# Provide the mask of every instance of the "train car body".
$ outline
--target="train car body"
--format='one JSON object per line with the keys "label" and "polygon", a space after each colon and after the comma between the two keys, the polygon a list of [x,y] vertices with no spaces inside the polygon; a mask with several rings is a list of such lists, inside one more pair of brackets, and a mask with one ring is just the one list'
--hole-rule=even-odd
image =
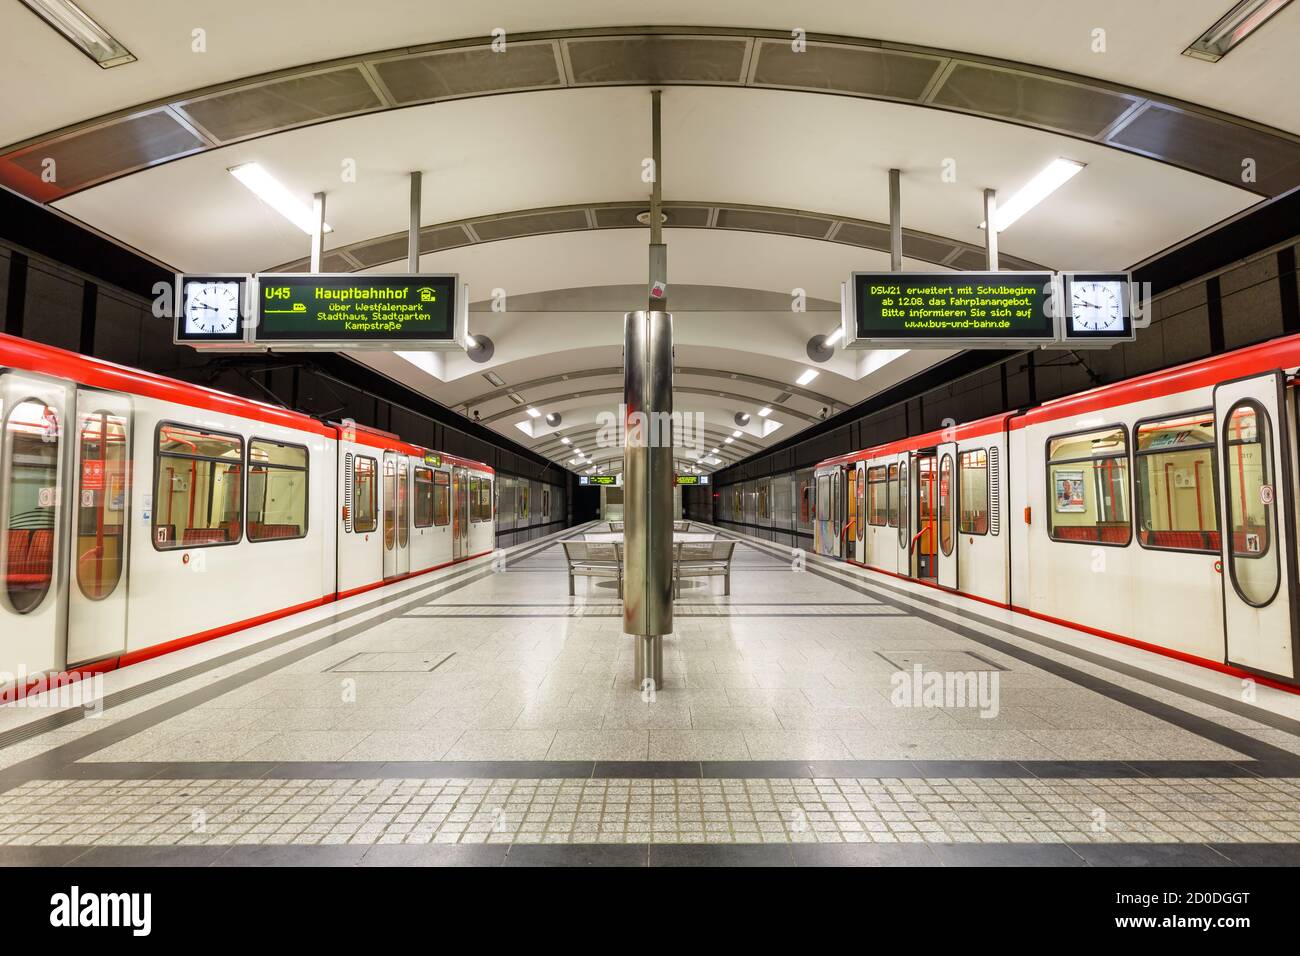
{"label": "train car body", "polygon": [[1300,687],[1300,625],[1297,592],[1297,368],[1300,364],[1300,337],[1296,335],[1022,410],[909,438],[823,462],[817,466],[816,552],[1104,637],[1281,686]]}
{"label": "train car body", "polygon": [[[496,547],[496,475],[490,466],[405,442],[396,435],[330,422],[0,334],[0,590],[0,685],[23,690],[33,678],[54,672],[107,670],[490,552]],[[535,481],[524,497],[544,502],[531,537],[564,516],[563,489]],[[532,526],[528,510],[509,516],[511,528]],[[528,479],[509,479],[527,489]]]}

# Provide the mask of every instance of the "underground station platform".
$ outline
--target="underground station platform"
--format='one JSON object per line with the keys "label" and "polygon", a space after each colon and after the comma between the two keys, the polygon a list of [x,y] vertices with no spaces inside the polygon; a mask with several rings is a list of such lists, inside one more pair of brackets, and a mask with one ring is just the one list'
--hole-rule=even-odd
{"label": "underground station platform", "polygon": [[941,898],[951,940],[971,926],[1105,936],[1173,930],[1215,937],[1291,925],[1288,872],[1300,863],[1300,106],[1300,5],[1284,0],[949,2],[636,4],[348,5],[3,0],[0,25],[0,431],[0,868],[21,930],[189,940],[212,900],[233,897],[275,942],[373,940],[375,917],[415,931],[435,913],[495,912],[500,934],[520,933],[583,899],[583,923],[625,912],[629,890],[714,890],[713,872],[787,914],[841,902],[931,924]]}

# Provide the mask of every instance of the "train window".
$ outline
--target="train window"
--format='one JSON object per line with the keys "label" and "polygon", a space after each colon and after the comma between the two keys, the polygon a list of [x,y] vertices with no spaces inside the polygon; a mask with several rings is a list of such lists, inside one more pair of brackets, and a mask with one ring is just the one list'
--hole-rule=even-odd
{"label": "train window", "polygon": [[396,463],[392,457],[386,456],[384,461],[383,482],[383,539],[385,551],[392,551],[396,546],[396,527],[397,523],[396,508]]}
{"label": "train window", "polygon": [[877,466],[867,469],[867,495],[868,523],[874,526],[886,526],[888,519],[887,511],[888,505],[888,486],[887,471],[885,466]]}
{"label": "train window", "polygon": [[941,459],[939,473],[938,506],[939,512],[939,542],[942,552],[946,556],[952,554],[954,542],[953,536],[952,501],[953,460],[951,454],[945,453]]}
{"label": "train window", "polygon": [[434,495],[433,472],[431,468],[415,467],[414,472],[414,509],[413,518],[415,528],[425,528],[433,525],[434,515]]}
{"label": "train window", "polygon": [[406,459],[398,459],[396,464],[397,472],[397,525],[398,547],[403,550],[409,546],[410,518],[409,475],[409,466]]}
{"label": "train window", "polygon": [[1233,405],[1224,422],[1225,470],[1225,494],[1231,540],[1229,551],[1230,576],[1235,589],[1244,602],[1260,608],[1272,602],[1280,586],[1280,567],[1278,555],[1272,545],[1276,512],[1273,504],[1276,491],[1272,466],[1273,455],[1270,417],[1264,408],[1250,399]]}
{"label": "train window", "polygon": [[898,527],[898,463],[888,465],[886,497],[886,509],[887,527]]}
{"label": "train window", "polygon": [[831,504],[830,499],[830,484],[828,476],[817,476],[817,517],[819,521],[829,520]]}
{"label": "train window", "polygon": [[113,593],[121,577],[125,562],[124,552],[126,507],[129,478],[127,439],[127,420],[104,410],[81,416],[79,424],[79,455],[80,469],[77,502],[78,510],[75,546],[75,569],[79,589],[89,600],[100,600]]}
{"label": "train window", "polygon": [[958,525],[959,533],[970,535],[983,535],[989,532],[989,473],[987,452],[983,449],[976,449],[961,452],[959,460],[959,501],[960,512]]}
{"label": "train window", "polygon": [[373,457],[356,456],[353,460],[353,500],[352,531],[360,533],[367,533],[375,531],[377,526],[377,494],[376,477],[377,463]]}
{"label": "train window", "polygon": [[1127,547],[1132,536],[1128,510],[1129,486],[1126,430],[1121,426],[1110,427],[1053,438],[1048,441],[1048,495],[1051,503],[1047,510],[1048,533],[1053,540]]}
{"label": "train window", "polygon": [[433,505],[434,524],[439,527],[448,525],[450,518],[450,473],[443,471],[434,471],[434,480]]}
{"label": "train window", "polygon": [[8,509],[6,528],[5,566],[6,592],[10,606],[19,614],[29,613],[41,605],[50,588],[53,576],[55,515],[58,496],[58,463],[60,459],[61,433],[58,411],[40,400],[31,399],[14,404],[5,419],[5,459],[0,474],[7,475]]}
{"label": "train window", "polygon": [[[487,521],[491,521],[493,517],[493,480],[485,477],[482,481],[482,520]],[[543,500],[545,503],[545,496]]]}
{"label": "train window", "polygon": [[856,511],[858,519],[856,523],[856,536],[859,541],[864,540],[866,518],[865,505],[866,483],[864,470],[856,473],[858,478],[856,492]]}
{"label": "train window", "polygon": [[898,467],[897,496],[897,517],[899,532],[899,548],[909,547],[910,543],[908,539],[910,518],[909,499],[910,487],[908,479],[908,467],[906,462],[900,462]]}
{"label": "train window", "polygon": [[240,540],[243,508],[243,439],[236,435],[211,432],[186,425],[163,423],[158,426],[155,465],[156,481],[152,515],[153,546],[158,550],[189,549],[230,544]]}
{"label": "train window", "polygon": [[1149,548],[1212,553],[1220,552],[1220,538],[1216,505],[1214,452],[1214,420],[1212,410],[1204,410],[1161,420],[1141,423],[1136,427],[1134,457],[1135,503],[1139,545]]}
{"label": "train window", "polygon": [[252,438],[249,444],[247,531],[250,542],[303,538],[307,532],[308,465],[309,455],[306,447]]}
{"label": "train window", "polygon": [[847,473],[847,510],[846,535],[856,534],[858,513],[857,473],[856,468]]}
{"label": "train window", "polygon": [[480,522],[490,520],[492,513],[492,483],[490,479],[484,478],[470,478],[470,517],[472,522]]}

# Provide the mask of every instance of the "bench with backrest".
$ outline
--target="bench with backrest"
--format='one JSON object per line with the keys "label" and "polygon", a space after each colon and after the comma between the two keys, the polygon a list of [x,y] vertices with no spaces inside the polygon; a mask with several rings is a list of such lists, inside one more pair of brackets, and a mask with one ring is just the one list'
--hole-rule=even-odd
{"label": "bench with backrest", "polygon": [[730,576],[733,553],[737,542],[712,540],[696,542],[691,541],[679,543],[674,550],[674,592],[680,597],[680,583],[683,578],[723,576],[724,580],[724,595],[730,595]]}
{"label": "bench with backrest", "polygon": [[623,551],[621,543],[567,540],[561,542],[568,567],[569,596],[575,596],[575,576],[613,578],[617,583],[618,597],[623,597]]}

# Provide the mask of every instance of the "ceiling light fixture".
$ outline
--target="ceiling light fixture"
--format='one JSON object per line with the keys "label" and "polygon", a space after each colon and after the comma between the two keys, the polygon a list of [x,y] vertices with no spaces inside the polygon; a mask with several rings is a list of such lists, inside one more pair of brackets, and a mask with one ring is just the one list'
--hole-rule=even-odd
{"label": "ceiling light fixture", "polygon": [[560,442],[566,445],[571,444],[571,440],[567,437],[561,437]]}
{"label": "ceiling light fixture", "polygon": [[824,342],[825,346],[835,346],[843,336],[844,332],[843,325],[836,327],[833,331],[826,336]]}
{"label": "ceiling light fixture", "polygon": [[[308,235],[315,235],[316,223],[311,207],[301,201],[263,167],[259,163],[251,162],[228,168],[228,172],[265,203]],[[334,230],[327,223],[323,230],[328,233]]]}
{"label": "ceiling light fixture", "polygon": [[818,370],[808,368],[796,380],[796,385],[803,386],[808,384],[818,376]]}
{"label": "ceiling light fixture", "polygon": [[1242,42],[1290,2],[1290,0],[1240,0],[1218,21],[1183,51],[1184,55],[1215,63]]}
{"label": "ceiling light fixture", "polygon": [[724,443],[729,444],[733,443],[735,439],[734,438],[730,436],[726,438]]}
{"label": "ceiling light fixture", "polygon": [[21,0],[27,7],[103,69],[107,69],[137,61],[136,57],[99,24],[70,0]]}
{"label": "ceiling light fixture", "polygon": [[757,414],[761,417],[766,418],[772,413],[773,409],[766,406],[758,410]]}
{"label": "ceiling light fixture", "polygon": [[505,385],[505,382],[494,372],[484,372],[484,378],[491,384],[496,387],[501,387]]}
{"label": "ceiling light fixture", "polygon": [[527,414],[532,418],[537,418],[541,416],[540,412],[531,406],[525,409]]}
{"label": "ceiling light fixture", "polygon": [[732,434],[732,438],[739,438],[743,434],[741,430],[735,430]]}
{"label": "ceiling light fixture", "polygon": [[[1059,157],[1050,163],[1004,204],[999,202],[996,210],[995,225],[998,232],[1002,232],[1024,215],[1043,201],[1082,170],[1086,164]],[[981,221],[980,228],[986,228],[986,223]]]}

